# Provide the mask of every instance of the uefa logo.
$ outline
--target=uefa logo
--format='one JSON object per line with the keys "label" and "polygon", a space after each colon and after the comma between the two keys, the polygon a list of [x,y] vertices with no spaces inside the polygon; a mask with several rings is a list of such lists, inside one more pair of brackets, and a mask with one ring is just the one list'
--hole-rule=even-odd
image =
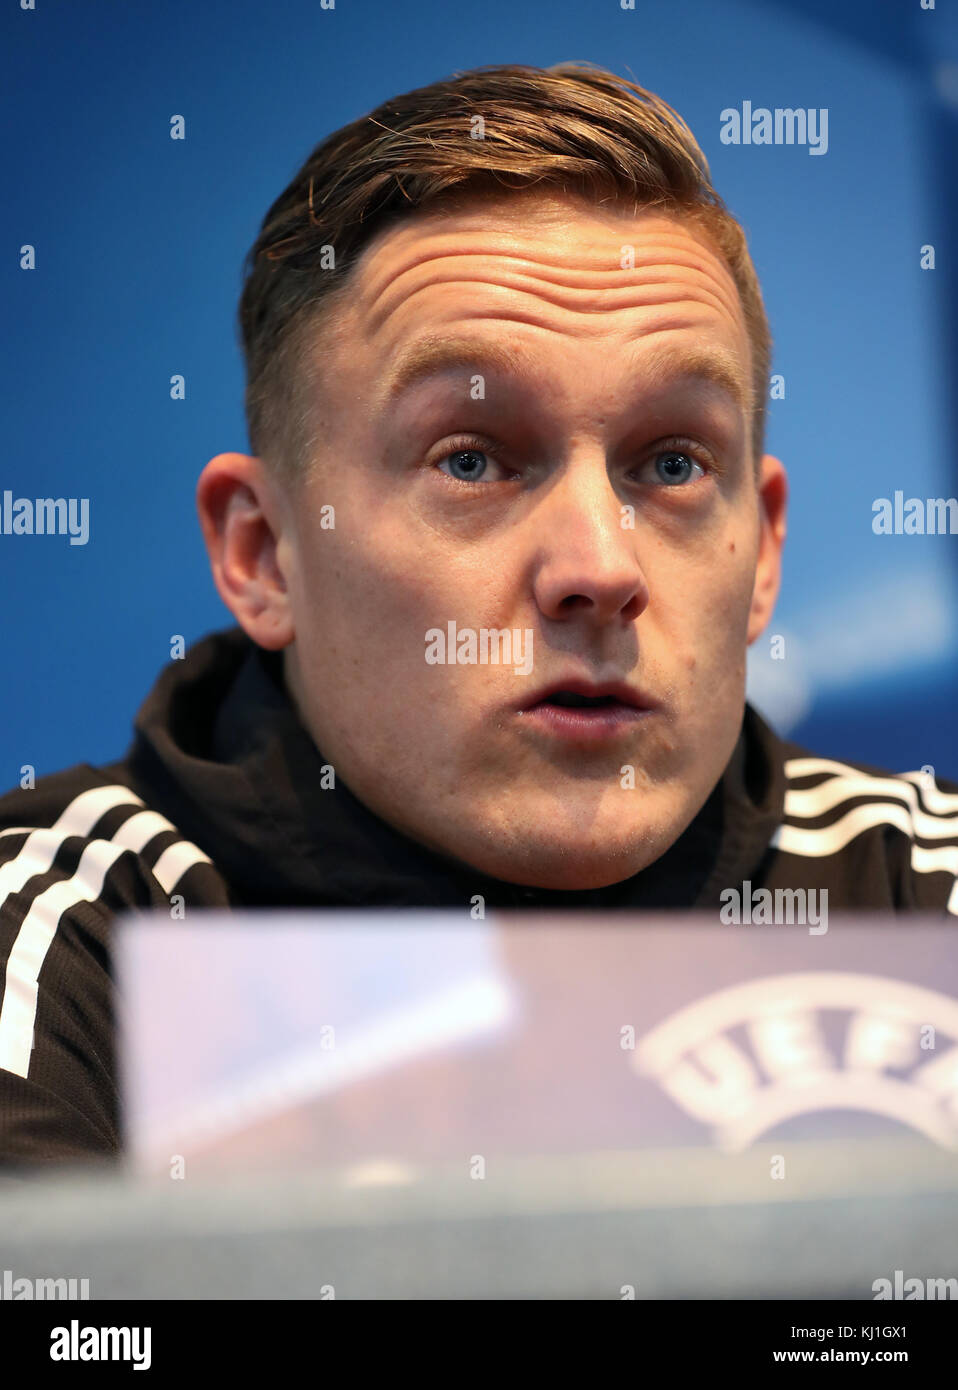
{"label": "uefa logo", "polygon": [[[715,1143],[726,1151],[738,1153],[779,1124],[801,1114],[827,1110],[868,1111],[912,1128],[943,1148],[958,1147],[958,1001],[923,987],[880,977],[846,972],[816,972],[769,977],[718,992],[679,1010],[638,1041],[630,1063],[640,1075],[655,1080],[687,1114],[712,1127]],[[826,1034],[825,1017],[836,1020],[841,1041],[836,1047],[834,1024]]]}

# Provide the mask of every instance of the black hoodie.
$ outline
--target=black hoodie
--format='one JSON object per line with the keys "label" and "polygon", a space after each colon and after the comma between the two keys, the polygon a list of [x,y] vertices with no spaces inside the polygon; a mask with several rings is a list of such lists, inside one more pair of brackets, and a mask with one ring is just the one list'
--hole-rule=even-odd
{"label": "black hoodie", "polygon": [[811,755],[776,736],[750,705],[745,707],[741,734],[724,774],[691,825],[656,862],[624,882],[589,892],[531,889],[500,881],[419,845],[372,814],[329,769],[284,690],[280,654],[264,652],[236,628],[205,637],[164,669],[136,718],[134,741],[123,760],[98,768],[83,763],[0,798],[0,959],[6,964],[0,1018],[0,1160],[23,1163],[112,1156],[120,1149],[110,945],[111,921],[125,909],[155,907],[180,917],[186,908],[432,906],[469,912],[477,894],[488,908],[705,909],[727,923],[764,889],[803,906],[815,891],[831,909],[958,910],[958,785],[938,783],[921,772],[897,775]]}

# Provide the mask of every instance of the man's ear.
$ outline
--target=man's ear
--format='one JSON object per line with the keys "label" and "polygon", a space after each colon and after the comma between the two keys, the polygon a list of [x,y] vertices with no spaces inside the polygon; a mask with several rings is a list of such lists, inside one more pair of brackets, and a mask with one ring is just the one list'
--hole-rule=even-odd
{"label": "man's ear", "polygon": [[788,487],[786,470],[780,460],[771,455],[764,455],[760,463],[758,481],[760,520],[760,537],[755,580],[749,617],[747,641],[750,646],[765,628],[771,617],[780,588],[782,551],[786,535],[786,519]]}
{"label": "man's ear", "polygon": [[255,643],[269,650],[281,649],[293,641],[295,634],[286,571],[290,554],[289,519],[278,484],[259,458],[226,452],[213,458],[201,472],[196,491],[197,508],[217,590],[237,621]]}

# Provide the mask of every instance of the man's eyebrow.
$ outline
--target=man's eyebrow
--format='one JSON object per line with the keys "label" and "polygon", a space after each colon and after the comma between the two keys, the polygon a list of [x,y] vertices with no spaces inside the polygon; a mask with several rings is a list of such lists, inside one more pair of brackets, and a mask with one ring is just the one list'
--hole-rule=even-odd
{"label": "man's eyebrow", "polygon": [[504,375],[528,371],[530,360],[527,353],[504,343],[480,342],[475,339],[460,337],[444,337],[435,335],[419,340],[403,352],[387,377],[383,390],[382,400],[387,404],[426,378],[442,371],[458,369],[481,374],[495,370]]}
{"label": "man's eyebrow", "polygon": [[639,369],[643,382],[654,390],[666,387],[671,379],[697,379],[706,381],[722,391],[749,417],[754,411],[753,387],[737,356],[729,349],[719,346],[682,347],[672,344],[661,344],[651,350]]}
{"label": "man's eyebrow", "polygon": [[[494,370],[503,375],[521,375],[535,370],[535,360],[526,350],[500,342],[481,342],[471,338],[432,335],[416,342],[402,353],[387,377],[381,399],[388,404],[425,379],[440,372],[458,369],[481,375]],[[683,347],[672,344],[661,344],[651,349],[636,370],[643,383],[655,391],[667,387],[670,379],[694,378],[707,381],[723,391],[749,416],[753,410],[752,388],[735,353],[719,346]]]}

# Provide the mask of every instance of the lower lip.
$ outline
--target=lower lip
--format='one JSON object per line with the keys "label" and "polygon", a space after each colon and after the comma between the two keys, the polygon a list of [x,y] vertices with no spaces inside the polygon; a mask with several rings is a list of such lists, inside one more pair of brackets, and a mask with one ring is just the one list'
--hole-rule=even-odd
{"label": "lower lip", "polygon": [[544,703],[521,712],[523,721],[527,726],[536,728],[566,742],[583,744],[602,743],[633,730],[653,713],[652,709],[620,704],[592,707],[562,706]]}

